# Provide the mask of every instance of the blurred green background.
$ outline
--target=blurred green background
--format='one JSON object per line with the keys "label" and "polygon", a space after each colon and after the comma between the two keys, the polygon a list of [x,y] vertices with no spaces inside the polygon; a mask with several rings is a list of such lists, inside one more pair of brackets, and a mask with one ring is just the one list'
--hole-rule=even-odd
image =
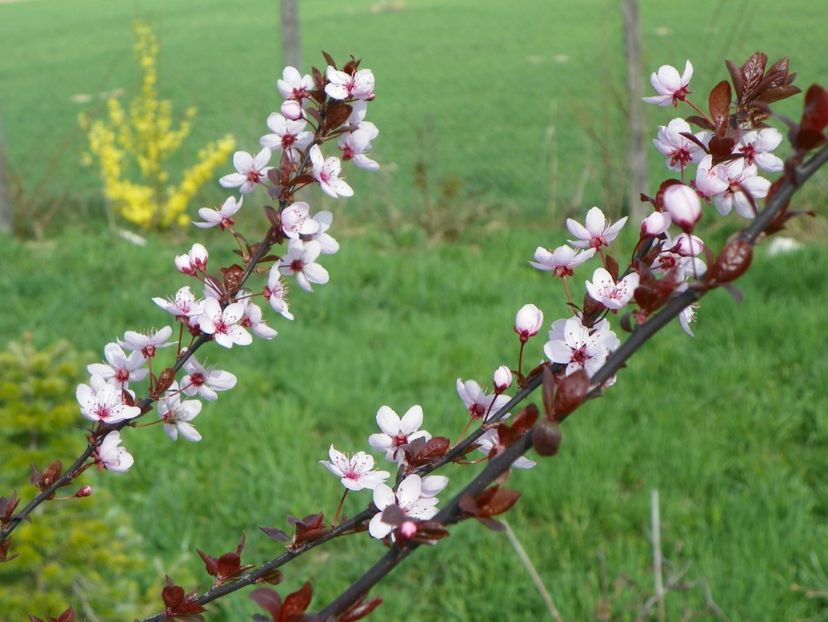
{"label": "blurred green background", "polygon": [[[324,259],[332,280],[311,296],[292,288],[293,323],[269,315],[280,337],[252,348],[206,350],[208,361],[239,375],[239,388],[206,407],[195,423],[205,438],[200,444],[170,443],[159,428],[127,432],[124,443],[137,458],[129,474],[94,477],[141,538],[147,581],[131,591],[149,590],[166,571],[190,588],[209,586],[194,547],[216,554],[233,549],[242,530],[249,536],[244,560],[264,560],[279,551],[256,527],[284,526],[286,513],[334,512],[339,484],[318,465],[332,440],[345,452],[365,448],[381,403],[403,412],[414,403],[423,404],[428,430],[455,438],[466,419],[453,385],[457,376],[487,382],[496,365],[514,362],[513,315],[527,301],[540,305],[549,321],[568,315],[558,285],[526,265],[537,245],[553,247],[567,239],[562,220],[597,204],[617,219],[623,212],[626,95],[620,11],[616,0],[300,1],[303,65],[323,64],[318,50],[361,57],[377,78],[377,97],[368,114],[381,130],[373,152],[384,168],[377,174],[346,170],[357,196],[341,203],[308,191],[314,209],[333,209],[341,253]],[[703,585],[731,620],[828,620],[828,403],[823,384],[828,372],[825,199],[828,186],[823,172],[802,195],[799,202],[823,215],[793,228],[804,249],[772,258],[762,248],[751,271],[739,284],[747,298],[741,306],[721,292],[704,300],[694,340],[673,325],[635,358],[603,400],[590,404],[565,426],[562,454],[510,479],[524,497],[509,517],[565,620],[634,620],[653,590],[648,526],[650,489],[659,488],[667,574],[689,567],[684,582],[695,586],[667,596],[668,619],[714,619]],[[191,104],[200,109],[180,165],[207,141],[232,132],[240,149],[255,151],[267,115],[281,104],[274,82],[282,74],[277,1],[35,0],[0,4],[0,117],[20,236],[0,238],[0,338],[5,345],[30,330],[39,348],[65,337],[81,352],[96,352],[125,330],[161,325],[169,319],[149,301],[187,284],[171,261],[197,239],[209,247],[213,266],[231,259],[229,239],[195,229],[150,236],[143,248],[108,234],[98,174],[81,163],[85,145],[77,114],[103,115],[105,94],[120,89],[134,95],[139,79],[132,52],[131,20],[144,19],[160,39],[159,91],[181,111]],[[828,79],[825,33],[828,3],[805,1],[643,1],[641,11],[645,68],[694,62],[693,87],[700,95],[725,76],[724,58],[741,61],[758,48],[774,59],[788,54],[801,87]],[[470,523],[459,526],[436,550],[422,550],[375,591],[386,602],[372,620],[543,620],[547,610],[506,538]],[[333,597],[382,552],[382,545],[357,538],[326,546],[286,569],[288,589],[312,578],[318,606]],[[241,593],[214,606],[209,620],[246,620],[255,607]],[[715,246],[742,224],[736,218],[707,220],[704,237]],[[246,199],[241,229],[255,239],[263,194]],[[6,460],[3,481],[29,498],[28,472]],[[672,110],[647,108],[650,136],[672,117]],[[214,183],[190,208],[190,213],[227,195]],[[662,157],[650,150],[651,189],[665,174]],[[452,493],[479,467],[452,468]],[[345,511],[355,512],[369,501],[367,494],[349,499]],[[32,613],[57,615],[42,604],[32,594]],[[801,96],[779,107],[795,117]],[[542,357],[540,338],[529,349],[530,360]],[[82,610],[77,593],[66,599]]]}

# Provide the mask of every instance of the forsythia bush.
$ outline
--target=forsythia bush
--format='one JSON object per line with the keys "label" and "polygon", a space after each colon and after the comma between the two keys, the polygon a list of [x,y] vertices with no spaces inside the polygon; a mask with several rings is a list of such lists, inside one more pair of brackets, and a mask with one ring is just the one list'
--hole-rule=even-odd
{"label": "forsythia bush", "polygon": [[[159,42],[146,24],[137,21],[134,28],[136,37],[135,51],[142,73],[140,93],[130,103],[128,113],[114,96],[108,100],[108,120],[91,121],[83,114],[80,119],[81,126],[88,132],[89,150],[87,160],[90,164],[97,158],[103,180],[105,197],[126,220],[145,229],[162,229],[190,222],[185,213],[187,205],[201,187],[212,178],[215,169],[226,161],[234,147],[235,140],[229,135],[210,143],[198,152],[196,163],[186,170],[178,184],[170,184],[165,162],[181,145],[190,132],[196,109],[189,107],[177,128],[173,127],[171,101],[158,98],[156,62]],[[132,181],[130,177],[137,174],[141,182]]]}
{"label": "forsythia bush", "polygon": [[[30,611],[51,611],[56,615],[70,602],[91,619],[124,619],[141,609],[138,603],[147,601],[146,591],[160,588],[139,583],[137,577],[152,576],[138,533],[133,529],[129,517],[105,494],[95,490],[90,497],[64,502],[64,512],[43,514],[34,521],[20,527],[27,537],[15,551],[19,556],[13,563],[0,565],[0,621],[24,620]],[[84,371],[80,358],[67,342],[59,342],[43,350],[34,349],[29,336],[20,342],[10,344],[0,355],[0,444],[3,448],[3,470],[0,483],[4,489],[19,485],[31,464],[41,464],[57,456],[72,457],[82,448],[83,442],[76,429],[76,408],[72,395],[73,386]],[[56,497],[71,496],[89,481],[84,474],[72,487],[59,490]],[[27,487],[17,492],[28,496],[32,490]]]}

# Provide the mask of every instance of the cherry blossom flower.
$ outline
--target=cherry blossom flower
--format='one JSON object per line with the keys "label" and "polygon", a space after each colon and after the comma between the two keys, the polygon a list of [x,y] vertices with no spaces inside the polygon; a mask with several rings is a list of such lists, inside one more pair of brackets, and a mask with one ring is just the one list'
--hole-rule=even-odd
{"label": "cherry blossom flower", "polygon": [[346,121],[346,125],[352,126],[358,128],[363,122],[367,113],[368,102],[363,100],[358,100],[351,104],[352,108],[351,113]]}
{"label": "cherry blossom flower", "polygon": [[268,116],[267,125],[273,133],[265,135],[260,138],[260,145],[273,150],[285,151],[295,160],[299,155],[300,151],[306,149],[313,139],[313,133],[305,130],[308,121],[302,120],[291,120],[279,113],[272,113]]}
{"label": "cherry blossom flower", "polygon": [[702,239],[695,235],[683,233],[670,240],[669,238],[664,244],[663,247],[672,251],[683,257],[693,257],[701,255],[704,250],[704,243]]}
{"label": "cherry blossom flower", "polygon": [[230,372],[214,369],[207,370],[193,355],[184,364],[184,369],[188,375],[184,376],[181,382],[181,391],[188,396],[198,396],[209,401],[214,401],[218,399],[217,392],[230,390],[237,384],[237,377]]}
{"label": "cherry blossom flower", "polygon": [[513,376],[511,371],[506,365],[502,365],[497,368],[493,374],[493,386],[496,393],[502,393],[508,389],[511,385],[513,380]]}
{"label": "cherry blossom flower", "polygon": [[609,225],[603,212],[597,207],[592,207],[586,214],[585,226],[570,218],[566,222],[567,227],[571,234],[579,239],[568,241],[573,247],[586,249],[591,248],[598,249],[602,246],[608,246],[617,236],[628,217],[624,217],[614,224]]}
{"label": "cherry blossom flower", "polygon": [[179,434],[189,441],[196,442],[201,440],[201,435],[190,423],[200,412],[203,404],[197,400],[181,400],[181,392],[177,383],[173,382],[165,397],[159,400],[157,404],[158,415],[162,419],[165,432],[171,440],[176,441]]}
{"label": "cherry blossom flower", "polygon": [[280,112],[287,120],[295,121],[304,118],[304,111],[301,102],[296,100],[285,100],[280,107]]}
{"label": "cherry blossom flower", "polygon": [[780,158],[770,152],[777,148],[783,139],[782,135],[776,128],[763,128],[763,129],[746,132],[734,148],[734,153],[743,154],[746,164],[751,165],[756,164],[760,169],[770,172],[781,172],[784,168],[784,163]]}
{"label": "cherry blossom flower", "polygon": [[308,74],[302,75],[295,67],[288,66],[283,69],[283,75],[282,79],[277,80],[277,88],[284,99],[301,101],[301,100],[310,96],[310,92],[314,89],[314,85],[312,77]]}
{"label": "cherry blossom flower", "polygon": [[311,236],[319,232],[320,225],[315,219],[310,217],[309,210],[309,206],[306,202],[300,201],[292,204],[284,209],[281,213],[281,224],[284,234],[291,239],[298,239],[302,236]]}
{"label": "cherry blossom flower", "polygon": [[300,240],[290,240],[288,247],[288,251],[279,264],[279,270],[284,275],[295,275],[299,286],[308,291],[312,291],[311,283],[324,284],[328,282],[329,275],[326,269],[319,264],[315,263],[321,252],[321,245],[315,241],[304,242]]}
{"label": "cherry blossom flower", "polygon": [[370,446],[384,452],[387,460],[401,464],[405,461],[405,454],[400,447],[421,437],[427,441],[431,439],[431,434],[425,430],[420,430],[423,420],[423,412],[420,405],[411,406],[401,419],[388,405],[382,405],[376,415],[376,420],[381,430],[381,433],[370,434],[368,441]]}
{"label": "cherry blossom flower", "polygon": [[176,316],[190,317],[200,314],[203,302],[196,299],[189,286],[184,286],[178,290],[174,298],[170,300],[158,297],[152,298],[153,302],[166,311]]}
{"label": "cherry blossom flower", "polygon": [[321,188],[325,193],[334,198],[353,196],[353,190],[345,181],[339,178],[341,170],[341,163],[338,157],[331,156],[326,159],[324,158],[318,145],[313,145],[310,149],[310,156],[312,164],[313,177],[319,182]]}
{"label": "cherry blossom flower", "polygon": [[530,265],[539,270],[554,272],[554,274],[562,278],[574,274],[574,269],[594,256],[595,249],[591,248],[587,250],[576,250],[567,245],[563,245],[558,247],[552,252],[542,247],[537,247],[534,256],[534,261],[529,261]]}
{"label": "cherry blossom flower", "polygon": [[148,369],[144,367],[145,359],[139,351],[133,351],[127,356],[120,344],[112,342],[105,345],[104,352],[107,364],[99,363],[87,365],[87,370],[91,376],[99,376],[123,389],[127,387],[130,381],[138,382],[144,379],[148,373]]}
{"label": "cherry blossom flower", "polygon": [[557,320],[553,323],[549,332],[549,340],[544,347],[544,351],[549,360],[555,363],[566,365],[566,376],[583,368],[589,376],[594,375],[596,371],[602,367],[610,353],[620,345],[620,341],[611,329],[608,321],[604,319],[597,323],[591,330],[585,327],[577,316],[567,319]]}
{"label": "cherry blossom flower", "polygon": [[326,76],[329,83],[325,87],[326,94],[334,99],[343,100],[351,98],[362,100],[372,100],[374,97],[374,87],[375,81],[372,71],[367,69],[356,71],[353,75],[337,70],[333,66],[328,66],[326,72]]}
{"label": "cherry blossom flower", "polygon": [[342,485],[349,490],[356,491],[364,489],[374,489],[390,477],[390,473],[386,471],[374,471],[374,458],[363,451],[356,452],[350,459],[346,454],[338,451],[331,445],[329,451],[330,461],[324,460],[318,461],[333,474],[341,478]]}
{"label": "cherry blossom flower", "polygon": [[438,502],[436,495],[445,488],[448,482],[448,478],[440,476],[427,476],[422,478],[415,473],[404,478],[397,488],[396,494],[387,484],[380,484],[374,488],[373,497],[373,502],[379,511],[372,518],[369,524],[369,532],[372,537],[382,539],[389,535],[396,527],[382,521],[382,514],[385,509],[396,504],[406,516],[415,520],[428,520],[434,517],[438,511],[436,506]]}
{"label": "cherry blossom flower", "polygon": [[123,340],[119,340],[118,344],[131,351],[140,351],[143,357],[147,359],[154,357],[157,350],[158,349],[174,345],[175,342],[167,342],[172,333],[172,328],[169,326],[165,326],[157,331],[149,331],[149,333],[145,334],[134,331],[126,331]]}
{"label": "cherry blossom flower", "polygon": [[247,194],[253,191],[257,184],[263,184],[267,178],[267,173],[274,167],[267,166],[272,154],[269,148],[265,147],[254,156],[248,152],[238,151],[234,153],[233,162],[237,172],[226,175],[220,178],[219,182],[222,187],[229,188],[234,188],[238,187],[241,194]]}
{"label": "cherry blossom flower", "polygon": [[245,327],[249,327],[256,336],[261,338],[270,340],[277,336],[278,332],[267,324],[262,318],[262,311],[259,306],[252,302],[248,302],[245,306],[245,312],[242,320],[241,325]]}
{"label": "cherry blossom flower", "polygon": [[766,197],[771,185],[770,181],[757,175],[757,169],[755,165],[747,165],[744,159],[739,158],[726,163],[722,163],[714,167],[719,177],[726,185],[725,190],[712,198],[717,210],[721,215],[728,215],[734,207],[738,214],[745,218],[752,219],[755,215],[755,211],[746,193],[747,192],[755,199]]}
{"label": "cherry blossom flower", "polygon": [[641,226],[641,235],[644,236],[656,237],[665,233],[668,229],[672,221],[671,217],[668,213],[655,211],[643,220]]}
{"label": "cherry blossom flower", "polygon": [[617,310],[629,303],[639,283],[639,275],[635,272],[630,273],[617,283],[605,268],[597,268],[593,274],[592,282],[586,281],[586,287],[590,297],[604,305],[608,309]]}
{"label": "cherry blossom flower", "polygon": [[520,308],[517,313],[515,319],[514,330],[519,336],[522,343],[525,343],[530,338],[537,334],[543,322],[543,314],[541,310],[533,304],[527,304]]}
{"label": "cherry blossom flower", "polygon": [[684,101],[689,91],[689,82],[693,73],[692,64],[687,59],[683,73],[680,77],[677,69],[668,65],[661,66],[658,71],[651,74],[651,83],[658,95],[654,96],[644,97],[643,101],[661,106],[667,106],[671,104],[678,106],[678,101]]}
{"label": "cherry blossom flower", "polygon": [[273,309],[284,317],[289,320],[293,320],[294,316],[289,311],[288,303],[285,299],[287,291],[281,277],[282,276],[277,265],[273,265],[269,272],[267,286],[263,289],[263,294],[270,304]]}
{"label": "cherry blossom flower", "polygon": [[683,234],[675,239],[668,238],[663,242],[661,251],[652,263],[651,268],[656,274],[665,274],[672,271],[675,276],[679,281],[700,276],[706,272],[706,264],[697,256],[703,251],[703,243],[697,236],[687,237]]}
{"label": "cherry blossom flower", "polygon": [[218,226],[223,230],[235,224],[235,220],[231,217],[242,207],[243,197],[236,201],[235,197],[231,196],[226,199],[220,209],[216,210],[208,208],[199,208],[198,213],[203,222],[193,222],[194,225],[201,228],[209,228]]}
{"label": "cherry blossom flower", "polygon": [[[493,451],[497,454],[500,447],[500,442],[497,428],[491,428],[485,432],[475,441],[478,447],[478,450],[490,457]],[[512,463],[512,467],[520,469],[528,469],[535,466],[536,462],[522,455]]]}
{"label": "cherry blossom flower", "polygon": [[93,458],[98,467],[100,468],[119,473],[125,472],[134,464],[134,458],[125,448],[120,447],[121,437],[119,431],[112,431],[108,433],[94,453]]}
{"label": "cherry blossom flower", "polygon": [[342,157],[343,161],[351,161],[358,167],[367,170],[378,170],[380,167],[379,163],[365,155],[366,151],[370,150],[371,146],[371,141],[378,136],[379,131],[373,123],[369,122],[362,122],[357,130],[343,135],[340,139],[338,144],[339,148],[342,152]]}
{"label": "cherry blossom flower", "polygon": [[333,215],[330,211],[319,211],[312,217],[319,225],[319,230],[310,238],[320,243],[321,254],[333,254],[337,253],[340,247],[338,242],[330,235],[327,232],[332,223]]}
{"label": "cherry blossom flower", "polygon": [[134,418],[140,415],[142,410],[138,407],[126,405],[123,400],[122,388],[111,385],[101,376],[93,375],[90,379],[90,384],[79,384],[76,390],[76,398],[80,406],[81,414],[86,418],[92,421],[110,424]]}
{"label": "cherry blossom flower", "polygon": [[241,302],[235,302],[222,309],[218,301],[212,298],[207,298],[204,302],[202,313],[198,318],[198,324],[201,331],[206,334],[212,335],[217,344],[229,349],[234,345],[249,345],[252,341],[252,337],[240,324],[245,313],[245,305]]}
{"label": "cherry blossom flower", "polygon": [[702,215],[701,203],[698,195],[695,190],[683,184],[672,184],[663,192],[663,203],[665,209],[674,223],[686,232],[691,232]]}
{"label": "cherry blossom flower", "polygon": [[[668,158],[665,163],[668,169],[676,171],[682,171],[692,162],[698,162],[707,154],[700,146],[682,134],[693,134],[690,125],[683,118],[677,118],[670,121],[667,126],[659,126],[657,136],[653,141],[657,149]],[[695,135],[703,144],[710,140],[711,132],[701,132]]]}
{"label": "cherry blossom flower", "polygon": [[[184,274],[193,275],[199,270],[205,271],[208,259],[208,253],[206,247],[196,242],[192,247],[188,254],[179,255],[175,257],[175,264],[178,270]],[[215,210],[208,210],[211,212],[215,212]]]}
{"label": "cherry blossom flower", "polygon": [[705,198],[710,199],[726,191],[728,187],[728,182],[719,175],[720,167],[712,165],[712,156],[708,155],[701,160],[696,171],[695,185],[698,192]]}
{"label": "cherry blossom flower", "polygon": [[488,395],[476,381],[472,380],[463,381],[457,378],[456,387],[459,396],[464,403],[471,417],[476,418],[485,418],[484,421],[488,420],[489,416],[495,414],[506,404],[510,401],[510,397],[504,394],[494,395]]}

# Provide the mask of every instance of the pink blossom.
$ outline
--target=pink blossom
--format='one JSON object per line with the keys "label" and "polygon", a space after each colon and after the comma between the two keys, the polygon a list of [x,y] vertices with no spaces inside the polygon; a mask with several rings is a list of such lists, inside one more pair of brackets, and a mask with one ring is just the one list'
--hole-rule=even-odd
{"label": "pink blossom", "polygon": [[311,236],[311,239],[317,241],[320,245],[321,254],[334,254],[338,252],[339,248],[338,242],[327,232],[331,226],[333,218],[333,214],[329,211],[319,211],[312,217],[319,224],[319,230]]}
{"label": "pink blossom", "polygon": [[326,269],[315,261],[321,253],[320,243],[314,241],[304,242],[300,240],[290,240],[288,247],[288,251],[279,264],[279,270],[284,275],[295,275],[298,285],[307,291],[312,291],[311,283],[323,284],[328,282],[329,275]]}
{"label": "pink blossom", "polygon": [[294,316],[289,311],[288,303],[285,298],[287,292],[284,284],[282,280],[278,265],[273,265],[269,272],[267,285],[263,292],[264,297],[267,299],[273,309],[284,317],[289,320],[293,320]]}
{"label": "pink blossom", "polygon": [[368,170],[378,170],[380,167],[376,161],[370,158],[364,153],[371,149],[371,141],[377,137],[379,132],[375,125],[370,122],[362,122],[357,130],[343,135],[340,139],[338,144],[339,148],[342,152],[342,157],[343,161],[352,161],[357,167]]}
{"label": "pink blossom", "polygon": [[506,365],[502,365],[497,368],[493,374],[493,386],[496,393],[502,393],[510,387],[513,381],[513,376],[511,370]]}
{"label": "pink blossom", "polygon": [[283,69],[283,75],[282,79],[277,80],[277,87],[282,97],[288,100],[301,100],[310,96],[310,92],[314,89],[314,85],[312,77],[308,74],[302,75],[295,67],[288,66]]}
{"label": "pink blossom", "polygon": [[250,328],[257,337],[270,340],[277,336],[278,332],[267,324],[263,317],[262,311],[260,307],[247,299],[245,306],[245,313],[241,323],[242,326]]}
{"label": "pink blossom", "polygon": [[537,334],[543,322],[543,314],[541,310],[533,304],[527,304],[520,308],[515,316],[514,330],[518,335],[523,344],[530,338]]}
{"label": "pink blossom", "polygon": [[770,153],[779,146],[783,138],[782,134],[776,128],[763,128],[763,129],[746,132],[734,148],[734,153],[739,153],[744,155],[745,162],[749,165],[757,165],[760,169],[770,172],[781,172],[784,168],[784,163],[779,157]]}
{"label": "pink blossom", "polygon": [[233,217],[239,210],[242,207],[243,197],[236,201],[235,197],[229,196],[224,202],[219,210],[207,208],[199,208],[198,213],[203,222],[193,222],[194,225],[201,228],[209,228],[219,226],[223,230],[235,224]]}
{"label": "pink blossom", "polygon": [[[379,484],[374,488],[373,501],[378,510],[369,523],[369,532],[372,537],[382,539],[389,535],[397,526],[382,521],[382,514],[385,509],[396,504],[404,515],[414,520],[428,520],[434,517],[438,511],[436,507],[438,500],[435,496],[444,489],[448,482],[448,478],[441,476],[427,476],[423,478],[415,474],[410,474],[398,485],[396,493],[388,486],[384,484]],[[416,531],[409,527],[405,531],[410,535]]]}
{"label": "pink blossom", "polygon": [[504,394],[494,395],[487,394],[479,384],[473,380],[462,381],[461,379],[457,379],[456,384],[456,389],[459,395],[471,417],[476,418],[484,418],[484,421],[497,412],[510,401],[510,397]]}
{"label": "pink blossom", "polygon": [[[207,249],[202,245],[196,242],[192,247],[188,254],[179,255],[175,257],[175,265],[180,272],[190,275],[195,275],[196,271],[205,271],[208,259],[208,254]],[[212,213],[216,210],[210,210]]]}
{"label": "pink blossom", "polygon": [[689,91],[689,82],[692,76],[693,70],[692,64],[687,59],[683,74],[680,76],[677,69],[668,65],[661,66],[658,71],[651,74],[651,83],[658,95],[654,96],[644,97],[643,101],[661,106],[667,106],[671,104],[677,106],[679,101],[684,101]]}
{"label": "pink blossom", "polygon": [[421,437],[427,441],[431,438],[431,434],[425,430],[420,430],[423,420],[422,406],[415,405],[408,409],[402,419],[388,405],[382,405],[376,415],[376,420],[381,430],[381,433],[370,434],[368,441],[370,446],[384,452],[387,460],[401,464],[405,461],[405,455],[400,447]]}
{"label": "pink blossom", "polygon": [[705,198],[710,199],[726,191],[728,187],[728,182],[719,175],[720,167],[712,165],[712,156],[708,155],[701,160],[696,171],[695,185],[698,192]]}
{"label": "pink blossom", "polygon": [[587,250],[576,250],[566,245],[561,245],[551,252],[545,248],[541,247],[537,247],[534,255],[534,261],[529,261],[530,265],[539,270],[552,272],[557,276],[562,278],[574,274],[574,269],[588,260],[595,254],[595,249],[591,248]]}
{"label": "pink blossom", "polygon": [[289,238],[294,239],[298,239],[302,236],[311,236],[315,234],[319,231],[320,227],[319,223],[314,219],[310,217],[309,210],[309,205],[305,202],[300,201],[292,204],[284,209],[281,213],[281,224],[284,234]]}
{"label": "pink blossom", "polygon": [[[665,163],[668,169],[676,171],[682,171],[692,162],[699,162],[705,155],[705,151],[699,145],[682,134],[693,134],[689,125],[683,118],[677,118],[670,121],[667,126],[659,126],[657,136],[653,141],[655,147],[668,158]],[[694,135],[703,143],[709,140],[711,132],[701,132]]]}
{"label": "pink blossom", "polygon": [[157,349],[164,348],[172,345],[176,342],[167,342],[172,333],[172,328],[168,325],[156,331],[150,331],[146,334],[133,331],[126,331],[124,335],[124,339],[118,341],[119,345],[131,351],[140,351],[145,359],[151,358],[155,356]]}
{"label": "pink blossom", "polygon": [[356,491],[364,489],[374,489],[390,477],[390,473],[386,471],[374,471],[374,458],[363,451],[356,452],[350,459],[346,454],[338,451],[331,445],[329,451],[330,462],[326,460],[318,461],[333,474],[341,478],[342,485],[349,490]]}
{"label": "pink blossom", "polygon": [[608,309],[617,310],[629,303],[639,283],[639,275],[635,272],[630,273],[620,281],[616,283],[608,271],[602,267],[595,270],[592,281],[586,281],[586,287],[590,297],[604,305]]}
{"label": "pink blossom", "polygon": [[617,236],[628,217],[624,217],[614,224],[610,225],[602,211],[597,207],[592,207],[586,214],[585,226],[570,218],[565,222],[570,233],[578,239],[568,241],[575,248],[589,248],[598,249],[603,246],[608,246]]}
{"label": "pink blossom", "polygon": [[197,319],[200,330],[205,334],[212,335],[216,343],[226,348],[231,348],[235,345],[249,345],[252,341],[252,337],[240,324],[245,312],[245,305],[241,302],[235,302],[222,309],[218,301],[212,298],[207,298],[204,302],[202,313]]}
{"label": "pink blossom", "polygon": [[237,379],[235,375],[226,371],[214,369],[206,369],[193,355],[184,364],[184,370],[188,373],[181,381],[181,389],[184,394],[190,396],[198,396],[209,401],[214,401],[218,399],[217,392],[230,390],[236,385]]}
{"label": "pink blossom", "polygon": [[304,118],[304,111],[301,102],[296,100],[285,100],[280,107],[280,112],[287,120],[295,121]]}
{"label": "pink blossom", "polygon": [[114,472],[122,473],[128,470],[134,464],[134,458],[125,448],[120,447],[121,437],[119,431],[112,431],[108,433],[94,453],[93,458],[96,464],[101,468]]}
{"label": "pink blossom", "polygon": [[123,389],[127,387],[130,381],[139,382],[147,376],[148,370],[145,366],[145,359],[139,351],[133,351],[127,356],[119,344],[114,342],[106,344],[104,351],[107,364],[91,364],[86,367],[91,376],[99,376]]}
{"label": "pink blossom", "polygon": [[353,196],[353,190],[345,181],[339,178],[341,170],[341,163],[338,157],[331,156],[326,159],[324,158],[318,145],[313,145],[310,149],[310,156],[312,164],[313,176],[319,183],[321,188],[325,193],[334,198]]}
{"label": "pink blossom", "polygon": [[203,302],[196,299],[189,286],[186,286],[179,289],[175,295],[174,299],[170,300],[158,297],[153,297],[153,302],[166,311],[178,317],[189,317],[201,314],[201,309]]}
{"label": "pink blossom", "polygon": [[268,116],[267,125],[273,133],[265,135],[260,138],[260,144],[264,147],[274,150],[285,151],[294,159],[299,156],[300,151],[304,151],[313,139],[313,133],[304,129],[308,123],[304,120],[290,120],[278,113],[273,113]]}
{"label": "pink blossom", "polygon": [[666,189],[663,194],[663,199],[664,207],[674,223],[686,232],[692,231],[696,224],[702,216],[701,203],[698,195],[695,190],[683,184],[673,184]]}
{"label": "pink blossom", "polygon": [[325,87],[326,94],[334,99],[343,100],[352,98],[360,100],[372,100],[374,97],[374,85],[375,81],[372,71],[367,69],[356,71],[353,75],[337,70],[333,66],[328,66],[326,72],[328,83]]}
{"label": "pink blossom", "polygon": [[171,440],[176,441],[179,434],[189,441],[196,442],[201,440],[201,435],[190,423],[200,412],[203,404],[197,400],[181,400],[181,393],[178,384],[174,382],[167,392],[165,397],[159,400],[157,406],[158,415],[162,419],[165,432]]}
{"label": "pink blossom", "polygon": [[724,191],[713,198],[714,203],[719,213],[726,216],[735,207],[736,212],[745,218],[751,219],[756,215],[747,193],[754,199],[766,197],[770,187],[770,181],[757,175],[757,169],[755,165],[747,165],[744,159],[739,158],[726,163],[722,163],[714,167],[720,179],[724,181],[727,187]]}
{"label": "pink blossom", "polygon": [[642,221],[641,228],[641,235],[643,236],[656,237],[665,233],[668,229],[672,221],[671,217],[668,213],[655,211]]}
{"label": "pink blossom", "polygon": [[93,375],[90,379],[90,384],[79,384],[76,390],[76,398],[80,406],[81,414],[89,420],[110,424],[134,418],[140,415],[142,410],[138,407],[126,405],[123,400],[123,392],[121,388],[111,385],[101,376]]}
{"label": "pink blossom", "polygon": [[[489,457],[494,449],[496,452],[500,445],[499,434],[497,428],[491,428],[485,432],[476,441],[477,449]],[[536,462],[522,455],[512,463],[513,468],[524,469],[528,469],[535,466]]]}
{"label": "pink blossom", "polygon": [[229,188],[234,188],[238,187],[241,194],[247,194],[253,191],[257,184],[262,184],[266,181],[268,171],[274,168],[267,166],[272,154],[270,148],[264,147],[259,153],[254,156],[247,152],[241,151],[234,152],[233,162],[237,172],[226,175],[220,178],[219,182],[222,187]]}
{"label": "pink blossom", "polygon": [[610,327],[609,322],[602,320],[590,329],[584,326],[578,316],[567,319],[561,319],[554,322],[549,333],[549,340],[544,347],[544,351],[547,357],[554,363],[565,365],[567,375],[583,368],[589,376],[594,375],[596,371],[602,367],[610,353],[620,345],[620,341]]}

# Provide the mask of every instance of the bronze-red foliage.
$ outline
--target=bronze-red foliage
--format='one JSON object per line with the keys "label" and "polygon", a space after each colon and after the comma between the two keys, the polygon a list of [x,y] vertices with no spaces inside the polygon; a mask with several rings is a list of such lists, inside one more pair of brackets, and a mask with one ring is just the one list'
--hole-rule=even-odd
{"label": "bronze-red foliage", "polygon": [[197,552],[204,562],[205,568],[210,575],[216,577],[216,586],[237,576],[246,570],[254,566],[241,564],[241,556],[245,543],[245,536],[243,533],[239,543],[234,551],[228,552],[223,554],[217,558],[211,556],[198,549]]}

